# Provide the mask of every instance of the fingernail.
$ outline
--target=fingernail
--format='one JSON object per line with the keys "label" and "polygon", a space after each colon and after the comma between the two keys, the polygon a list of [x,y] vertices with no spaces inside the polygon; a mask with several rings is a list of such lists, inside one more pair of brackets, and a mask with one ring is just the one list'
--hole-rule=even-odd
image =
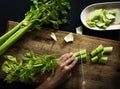
{"label": "fingernail", "polygon": [[73,55],[73,52],[70,52],[70,55]]}
{"label": "fingernail", "polygon": [[79,60],[77,59],[79,58],[75,57],[76,60]]}

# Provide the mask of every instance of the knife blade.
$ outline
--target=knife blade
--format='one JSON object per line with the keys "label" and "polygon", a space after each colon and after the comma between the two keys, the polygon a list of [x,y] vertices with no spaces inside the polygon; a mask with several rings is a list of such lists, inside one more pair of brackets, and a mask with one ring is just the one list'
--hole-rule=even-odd
{"label": "knife blade", "polygon": [[80,48],[80,56],[81,62],[81,66],[82,78],[82,82],[81,86],[82,84],[81,89],[86,89],[86,83],[84,79],[84,69],[82,57],[81,50]]}
{"label": "knife blade", "polygon": [[80,50],[80,54],[81,66],[82,77],[82,81],[84,81],[84,69],[82,57],[81,48]]}
{"label": "knife blade", "polygon": [[81,48],[80,50],[80,54],[81,66],[82,78],[82,84],[81,89],[86,89],[86,83],[84,79],[84,67],[82,57]]}

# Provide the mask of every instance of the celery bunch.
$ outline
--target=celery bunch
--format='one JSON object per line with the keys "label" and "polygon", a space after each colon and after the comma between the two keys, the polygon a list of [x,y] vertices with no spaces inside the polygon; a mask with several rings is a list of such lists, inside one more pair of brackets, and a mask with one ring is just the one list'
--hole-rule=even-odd
{"label": "celery bunch", "polygon": [[35,78],[36,74],[42,75],[46,73],[49,73],[53,75],[55,71],[55,65],[57,64],[56,55],[52,54],[49,54],[41,56],[37,56],[31,51],[23,55],[20,59],[20,61],[18,61],[16,57],[10,55],[6,55],[5,58],[8,59],[4,62],[2,66],[2,70],[6,73],[6,77],[5,80],[9,83],[13,82],[14,81],[18,80],[22,82],[31,82],[35,81]]}
{"label": "celery bunch", "polygon": [[67,17],[66,19],[67,12],[70,8],[70,4],[69,4],[68,0],[31,0],[32,2],[32,4],[29,11],[27,13],[26,11],[25,17],[20,23],[8,32],[2,36],[0,38],[0,55],[1,55],[10,47],[19,39],[29,30],[31,29],[31,30],[35,29],[39,29],[44,26],[47,25],[49,25],[56,29],[59,29],[59,25],[63,24],[67,22]]}

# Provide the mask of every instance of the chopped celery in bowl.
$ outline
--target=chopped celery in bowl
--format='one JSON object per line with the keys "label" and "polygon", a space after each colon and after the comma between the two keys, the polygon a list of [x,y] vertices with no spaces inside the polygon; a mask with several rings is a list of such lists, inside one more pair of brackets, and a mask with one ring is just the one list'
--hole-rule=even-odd
{"label": "chopped celery in bowl", "polygon": [[86,7],[82,12],[80,16],[81,21],[85,27],[86,27],[92,30],[106,31],[107,30],[120,30],[120,9],[119,5],[120,7],[120,2],[118,1],[114,2],[110,2],[98,3],[92,4]]}

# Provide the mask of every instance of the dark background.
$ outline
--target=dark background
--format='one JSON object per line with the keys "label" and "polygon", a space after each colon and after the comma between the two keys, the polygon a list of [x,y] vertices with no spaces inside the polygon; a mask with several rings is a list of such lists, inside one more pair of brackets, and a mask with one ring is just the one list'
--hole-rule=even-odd
{"label": "dark background", "polygon": [[[88,5],[99,2],[103,2],[112,1],[114,0],[69,0],[71,5],[71,8],[69,12],[68,13],[68,19],[70,23],[71,24],[67,24],[61,27],[62,30],[68,31],[75,32],[75,28],[82,25],[83,27],[83,34],[88,35],[100,37],[114,40],[120,40],[120,35],[119,37],[120,31],[109,31],[105,32],[93,31],[83,26],[80,20],[80,14],[83,9]],[[24,15],[29,9],[30,4],[30,0],[1,0],[0,3],[0,35],[3,35],[5,33],[7,25],[7,21],[10,20],[20,22],[23,18],[24,20]],[[0,89],[7,89],[5,88],[14,89],[19,89],[24,88],[24,89],[26,88],[33,89],[37,86],[35,85],[25,85],[21,83],[17,83],[7,84],[1,80],[0,83]]]}
{"label": "dark background", "polygon": [[[81,22],[80,19],[80,14],[84,8],[88,5],[95,3],[102,2],[110,2],[114,0],[83,0],[85,1],[81,0],[69,0],[71,5],[71,9],[68,13],[68,19],[70,23],[70,24],[65,25],[61,27],[62,30],[71,31],[71,32],[75,32],[75,28],[81,25],[83,26],[83,33],[83,34],[95,36],[100,37],[116,40],[119,40],[120,38],[119,36],[120,32],[120,31],[109,31],[105,32],[93,31],[88,29],[84,27]],[[0,35],[4,34],[7,26],[6,25],[8,20],[16,21],[20,22],[23,18],[24,20],[24,14],[29,10],[30,4],[30,0],[1,0],[0,5]]]}

